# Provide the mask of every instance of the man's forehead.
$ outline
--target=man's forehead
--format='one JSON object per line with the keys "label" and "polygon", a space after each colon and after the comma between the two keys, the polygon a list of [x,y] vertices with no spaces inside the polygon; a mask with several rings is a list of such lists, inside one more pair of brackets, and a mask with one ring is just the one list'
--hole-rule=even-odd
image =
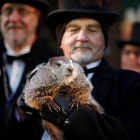
{"label": "man's forehead", "polygon": [[123,50],[139,50],[140,52],[140,46],[136,45],[129,44],[125,44],[122,49]]}
{"label": "man's forehead", "polygon": [[100,27],[100,23],[96,20],[91,18],[82,17],[84,18],[79,18],[71,20],[67,25],[67,26],[76,25],[93,25],[99,27]]}

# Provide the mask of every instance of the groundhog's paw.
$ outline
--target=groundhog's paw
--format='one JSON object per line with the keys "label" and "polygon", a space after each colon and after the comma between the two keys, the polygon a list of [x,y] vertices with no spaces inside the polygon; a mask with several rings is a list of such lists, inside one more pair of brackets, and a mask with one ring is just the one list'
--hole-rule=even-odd
{"label": "groundhog's paw", "polygon": [[78,109],[79,106],[83,106],[82,105],[80,101],[80,98],[76,97],[74,97],[70,103],[69,106],[70,110],[75,107]]}
{"label": "groundhog's paw", "polygon": [[52,112],[52,108],[53,109],[58,112],[59,110],[60,112],[60,107],[52,100],[49,98],[46,103],[46,105],[51,112]]}

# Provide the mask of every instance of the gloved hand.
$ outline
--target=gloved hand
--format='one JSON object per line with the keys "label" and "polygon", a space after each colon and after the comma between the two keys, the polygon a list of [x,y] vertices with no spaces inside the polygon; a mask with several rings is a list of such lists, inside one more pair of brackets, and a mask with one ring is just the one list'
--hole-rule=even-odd
{"label": "gloved hand", "polygon": [[18,107],[25,112],[27,113],[25,114],[31,114],[36,113],[39,111],[28,106],[25,102],[23,94],[23,92],[18,98],[16,103],[17,107]]}
{"label": "gloved hand", "polygon": [[69,108],[69,105],[71,98],[66,97],[62,95],[63,96],[59,95],[55,97],[54,100],[60,107],[61,109],[61,111],[52,110],[52,112],[47,108],[43,108],[40,112],[41,117],[45,120],[52,123],[53,124],[59,128],[59,129],[64,130],[65,130],[69,122],[69,119],[72,114],[72,113],[74,109],[74,107],[71,111]]}

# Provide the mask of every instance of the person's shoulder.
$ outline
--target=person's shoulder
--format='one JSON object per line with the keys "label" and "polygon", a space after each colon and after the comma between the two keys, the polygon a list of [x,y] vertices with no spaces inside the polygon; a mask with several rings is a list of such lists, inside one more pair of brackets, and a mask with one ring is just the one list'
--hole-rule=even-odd
{"label": "person's shoulder", "polygon": [[136,75],[140,75],[140,73],[136,72],[132,70],[124,69],[119,69],[115,70],[116,73],[125,74]]}
{"label": "person's shoulder", "polygon": [[140,80],[140,73],[130,70],[124,69],[117,69],[119,70],[115,70],[115,75],[119,76],[119,77],[127,79],[131,79],[136,80],[134,79],[139,80]]}

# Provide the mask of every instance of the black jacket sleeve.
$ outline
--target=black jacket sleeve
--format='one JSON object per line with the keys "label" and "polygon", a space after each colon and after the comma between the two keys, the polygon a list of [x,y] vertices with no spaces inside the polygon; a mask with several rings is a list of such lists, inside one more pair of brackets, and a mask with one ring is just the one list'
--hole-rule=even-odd
{"label": "black jacket sleeve", "polygon": [[[89,110],[85,108],[80,108],[74,112],[70,120],[70,122],[65,132],[64,137],[68,140],[94,140],[117,140],[135,140],[136,138],[137,137],[133,134],[135,133],[133,127],[129,127],[123,123],[123,121],[116,118],[112,116],[103,114],[104,115],[99,114],[98,112]],[[130,122],[132,121],[134,120],[130,120]],[[138,131],[137,129],[137,133],[139,133]]]}
{"label": "black jacket sleeve", "polygon": [[[120,85],[116,86],[117,84],[114,82],[115,83],[110,90],[110,95],[108,95],[108,99],[107,102],[110,103],[108,108],[113,109],[110,107],[113,103],[114,105],[114,100],[118,105],[116,111],[112,112],[107,112],[104,114],[99,114],[99,113],[95,111],[89,110],[85,107],[82,107],[77,110],[74,111],[71,117],[68,125],[65,132],[64,137],[68,140],[140,140],[140,81],[138,77],[140,77],[139,75],[137,75],[137,79],[134,75],[130,75],[133,73],[128,73],[131,80],[127,80],[127,81],[122,78],[124,81],[121,80]],[[117,88],[121,89],[120,92],[113,93],[113,91],[117,90]],[[127,84],[122,84],[125,82]]]}

